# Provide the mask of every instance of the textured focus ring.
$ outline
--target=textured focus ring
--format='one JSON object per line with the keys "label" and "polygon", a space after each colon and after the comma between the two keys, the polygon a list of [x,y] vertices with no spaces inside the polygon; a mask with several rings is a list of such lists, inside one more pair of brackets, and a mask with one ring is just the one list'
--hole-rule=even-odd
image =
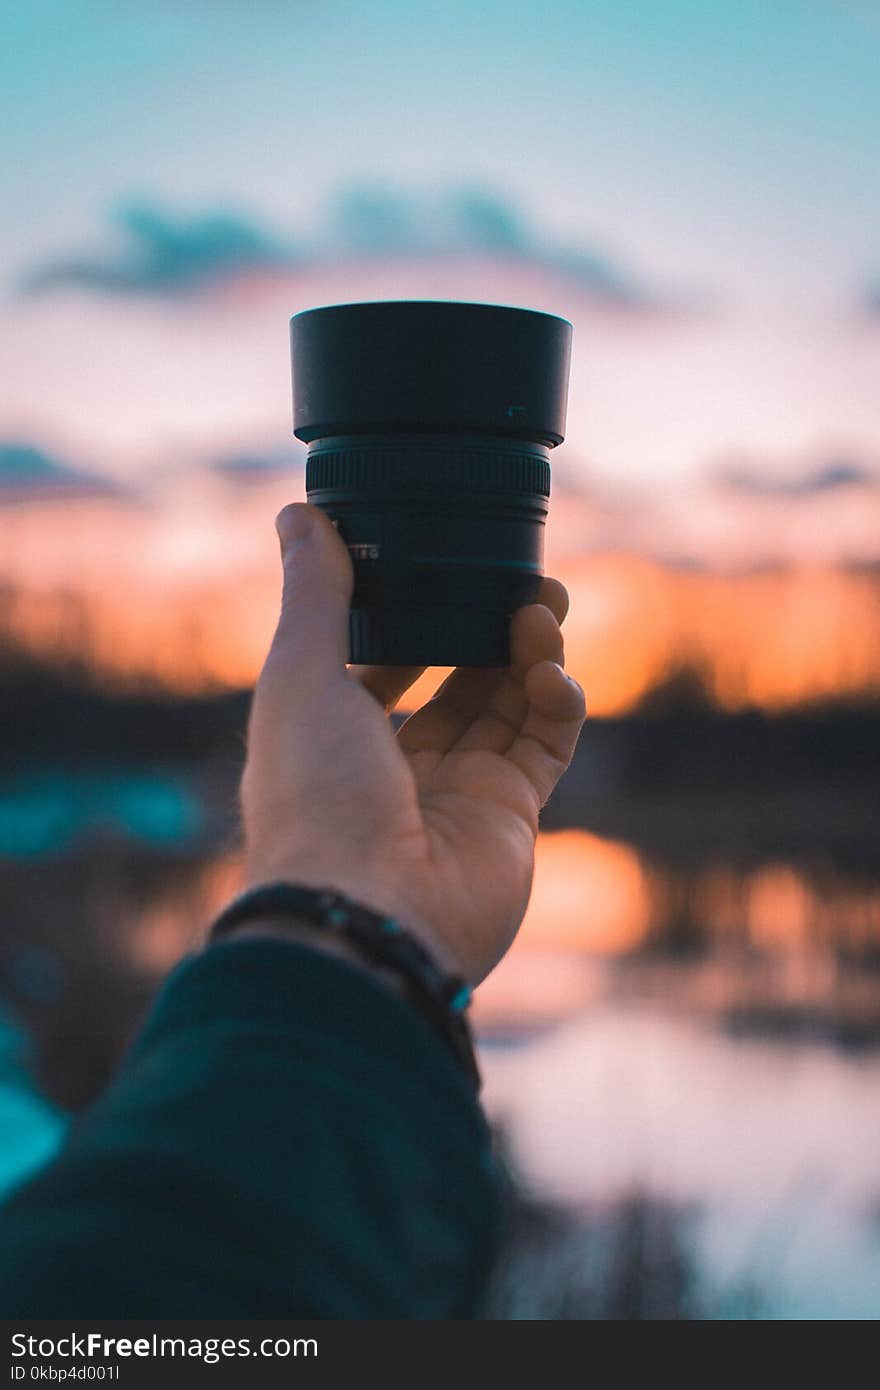
{"label": "textured focus ring", "polygon": [[546,458],[517,451],[507,452],[450,446],[441,450],[414,445],[394,448],[338,448],[330,450],[309,450],[306,467],[306,488],[308,492],[340,489],[350,492],[376,488],[410,492],[428,491],[434,494],[445,488],[458,487],[470,490],[511,492],[550,497],[550,464]]}

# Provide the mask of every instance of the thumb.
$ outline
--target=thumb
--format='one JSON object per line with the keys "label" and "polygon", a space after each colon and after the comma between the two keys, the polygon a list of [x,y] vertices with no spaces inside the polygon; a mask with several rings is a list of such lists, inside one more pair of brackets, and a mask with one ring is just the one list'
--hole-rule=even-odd
{"label": "thumb", "polygon": [[271,653],[273,663],[290,668],[299,682],[308,683],[310,674],[325,676],[342,668],[348,660],[349,649],[348,620],[353,581],[353,570],[348,550],[329,518],[318,508],[304,502],[283,507],[275,522],[281,546],[283,582],[281,611]]}

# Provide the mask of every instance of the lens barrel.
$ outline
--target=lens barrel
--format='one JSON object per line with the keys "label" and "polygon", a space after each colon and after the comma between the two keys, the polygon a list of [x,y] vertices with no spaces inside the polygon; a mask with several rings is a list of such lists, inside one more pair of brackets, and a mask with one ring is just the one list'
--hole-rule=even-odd
{"label": "lens barrel", "polygon": [[504,306],[440,301],[387,301],[326,306],[295,315],[291,321],[295,436],[307,443],[306,486],[308,500],[329,514],[350,550],[355,578],[350,620],[350,661],[368,664],[502,666],[509,662],[508,626],[512,611],[536,596],[543,571],[543,535],[550,491],[550,450],[563,441],[572,329],[566,320],[540,312]]}

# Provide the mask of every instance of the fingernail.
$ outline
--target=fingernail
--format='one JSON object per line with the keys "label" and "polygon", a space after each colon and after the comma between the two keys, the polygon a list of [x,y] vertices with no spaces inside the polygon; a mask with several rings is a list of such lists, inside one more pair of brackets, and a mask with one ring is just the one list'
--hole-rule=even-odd
{"label": "fingernail", "polygon": [[281,511],[276,519],[276,527],[282,546],[304,538],[310,530],[312,523],[311,508],[305,503],[290,504]]}

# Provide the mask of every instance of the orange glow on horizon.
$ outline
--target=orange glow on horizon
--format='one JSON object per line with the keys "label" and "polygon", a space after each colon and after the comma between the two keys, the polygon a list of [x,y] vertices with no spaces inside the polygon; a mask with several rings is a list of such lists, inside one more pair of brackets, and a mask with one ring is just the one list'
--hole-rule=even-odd
{"label": "orange glow on horizon", "polygon": [[[224,484],[208,479],[163,511],[102,501],[60,502],[0,515],[0,621],[10,638],[40,657],[80,663],[113,687],[152,686],[186,694],[251,686],[259,671],[277,618],[280,584],[272,515],[290,496],[290,480],[281,478],[276,493],[243,487],[233,507],[216,496]],[[880,687],[880,574],[815,564],[745,573],[678,570],[626,552],[561,556],[553,569],[569,590],[572,605],[564,626],[567,667],[585,688],[589,711],[599,717],[624,714],[671,672],[692,668],[718,707],[732,711],[750,706],[779,710],[830,697],[877,697]],[[432,694],[448,672],[434,667],[404,697],[400,710],[411,711]]]}

